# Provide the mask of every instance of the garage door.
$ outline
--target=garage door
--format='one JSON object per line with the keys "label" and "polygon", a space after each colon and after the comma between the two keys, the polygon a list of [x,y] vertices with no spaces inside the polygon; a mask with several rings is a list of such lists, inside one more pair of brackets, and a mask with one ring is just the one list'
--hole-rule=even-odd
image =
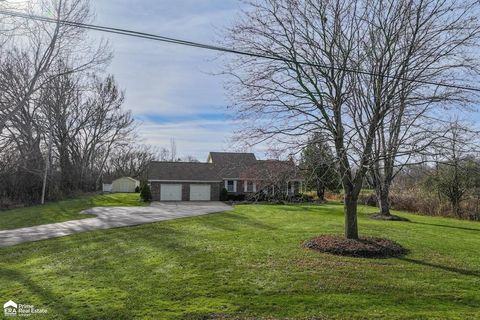
{"label": "garage door", "polygon": [[211,199],[210,194],[211,196],[211,186],[209,185],[197,185],[191,184],[190,187],[190,201],[210,201]]}
{"label": "garage door", "polygon": [[182,199],[182,185],[180,184],[161,184],[161,201],[181,201]]}

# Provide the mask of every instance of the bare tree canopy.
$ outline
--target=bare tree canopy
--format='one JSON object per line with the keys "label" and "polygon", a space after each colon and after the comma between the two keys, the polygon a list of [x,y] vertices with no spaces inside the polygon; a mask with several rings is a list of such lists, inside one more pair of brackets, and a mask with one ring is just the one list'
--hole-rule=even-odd
{"label": "bare tree canopy", "polygon": [[[0,34],[0,39],[3,35],[0,65],[0,134],[4,129],[7,123],[46,83],[59,74],[50,72],[54,66],[62,61],[68,61],[69,66],[68,73],[77,72],[103,66],[112,57],[107,45],[103,42],[96,45],[88,43],[86,36],[86,30],[60,23],[54,24],[25,19],[2,18],[5,29],[12,30],[9,34]],[[75,22],[86,22],[91,19],[91,14],[88,0],[44,0],[26,3],[26,9],[28,13],[42,12],[54,17],[59,20],[67,20]]]}
{"label": "bare tree canopy", "polygon": [[[3,183],[0,189],[0,208],[3,202],[35,203],[47,199],[56,199],[73,194],[98,190],[104,173],[128,173],[142,177],[147,159],[153,158],[154,154],[151,150],[141,147],[136,140],[134,119],[131,112],[122,110],[124,94],[112,75],[105,75],[103,71],[112,55],[105,43],[101,41],[91,43],[87,40],[85,30],[68,25],[10,18],[2,18],[0,37],[1,52],[0,63],[0,179]],[[60,20],[86,22],[92,19],[88,0],[45,0],[27,3],[26,10],[32,13],[41,12]],[[115,166],[118,151],[137,148],[137,152],[132,152],[123,158],[129,162],[121,167]]]}
{"label": "bare tree canopy", "polygon": [[[475,98],[459,89],[437,86],[423,82],[411,82],[406,79],[425,79],[461,83],[478,74],[477,57],[479,4],[475,1],[451,1],[339,0],[262,0],[252,1],[235,26],[228,32],[226,43],[239,50],[276,57],[278,60],[267,60],[256,57],[237,57],[225,71],[232,76],[227,88],[232,95],[233,108],[239,118],[246,121],[240,137],[252,144],[264,141],[273,141],[291,148],[301,148],[311,133],[325,131],[329,143],[335,149],[345,195],[345,237],[354,239],[358,238],[357,217],[356,211],[358,196],[367,173],[376,161],[375,145],[380,127],[393,125],[393,135],[410,133],[412,124],[425,116],[427,105],[429,110],[443,106],[446,101],[465,106]],[[399,112],[412,118],[406,126],[405,116],[397,117],[391,115]],[[366,73],[357,73],[350,70],[366,70]],[[402,104],[406,110],[401,112]]]}

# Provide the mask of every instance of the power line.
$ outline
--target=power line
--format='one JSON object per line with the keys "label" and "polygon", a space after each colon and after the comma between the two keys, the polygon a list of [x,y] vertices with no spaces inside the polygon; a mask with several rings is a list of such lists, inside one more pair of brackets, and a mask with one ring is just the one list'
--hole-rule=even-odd
{"label": "power line", "polygon": [[6,10],[0,10],[0,14],[27,19],[57,24],[58,23],[65,25],[91,30],[121,35],[145,39],[180,45],[221,52],[272,60],[297,64],[326,69],[332,69],[338,71],[342,71],[361,74],[371,76],[383,77],[385,78],[410,82],[471,91],[480,92],[480,88],[443,83],[388,75],[383,75],[376,73],[362,70],[324,65],[311,63],[303,61],[297,61],[283,57],[277,56],[266,55],[223,47],[195,42],[143,32],[92,24],[81,23],[35,15]]}

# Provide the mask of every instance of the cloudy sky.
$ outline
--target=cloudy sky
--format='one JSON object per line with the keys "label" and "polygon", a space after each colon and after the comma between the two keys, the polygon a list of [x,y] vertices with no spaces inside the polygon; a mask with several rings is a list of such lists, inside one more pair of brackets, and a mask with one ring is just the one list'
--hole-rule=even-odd
{"label": "cloudy sky", "polygon": [[[132,110],[136,118],[141,121],[140,132],[145,143],[169,148],[171,138],[175,138],[179,156],[193,155],[201,160],[206,159],[208,151],[221,151],[230,149],[228,141],[234,129],[234,125],[225,114],[228,100],[224,91],[222,77],[210,75],[219,70],[219,64],[215,61],[216,53],[192,48],[173,45],[152,41],[107,34],[102,36],[109,40],[114,50],[115,56],[108,70],[126,91],[126,102],[125,107]],[[200,42],[212,43],[219,39],[222,28],[231,24],[241,5],[238,0],[128,0],[96,0],[91,2],[96,12],[95,24],[105,25],[162,35]]]}

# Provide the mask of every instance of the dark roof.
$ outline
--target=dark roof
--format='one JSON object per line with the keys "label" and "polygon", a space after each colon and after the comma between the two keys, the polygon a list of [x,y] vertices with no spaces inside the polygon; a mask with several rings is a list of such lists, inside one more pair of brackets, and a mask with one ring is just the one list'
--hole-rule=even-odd
{"label": "dark roof", "polygon": [[163,162],[153,161],[149,164],[148,173],[148,180],[158,180],[193,181],[197,180],[204,181],[220,181],[221,179],[216,170],[213,164],[209,163],[189,162]]}
{"label": "dark roof", "polygon": [[256,163],[250,166],[241,172],[239,176],[241,179],[245,179],[250,180],[250,179],[267,180],[274,180],[279,178],[283,178],[295,180],[303,180],[303,179],[299,170],[295,163],[291,161],[271,160],[257,160]]}
{"label": "dark roof", "polygon": [[148,173],[148,180],[155,180],[186,181],[220,181],[224,179],[240,179],[267,180],[279,174],[290,179],[301,179],[297,166],[291,161],[267,160],[256,160],[254,153],[242,153],[210,152],[207,163],[193,162],[164,162],[152,161],[149,166]]}
{"label": "dark roof", "polygon": [[248,163],[252,163],[256,161],[256,156],[252,153],[244,153],[222,152],[211,152],[210,151],[208,159],[210,163],[211,162],[219,164],[227,162]]}
{"label": "dark roof", "polygon": [[241,153],[219,152],[209,152],[208,162],[213,163],[219,175],[223,178],[239,178],[241,172],[250,166],[256,163],[256,156],[252,153]]}

